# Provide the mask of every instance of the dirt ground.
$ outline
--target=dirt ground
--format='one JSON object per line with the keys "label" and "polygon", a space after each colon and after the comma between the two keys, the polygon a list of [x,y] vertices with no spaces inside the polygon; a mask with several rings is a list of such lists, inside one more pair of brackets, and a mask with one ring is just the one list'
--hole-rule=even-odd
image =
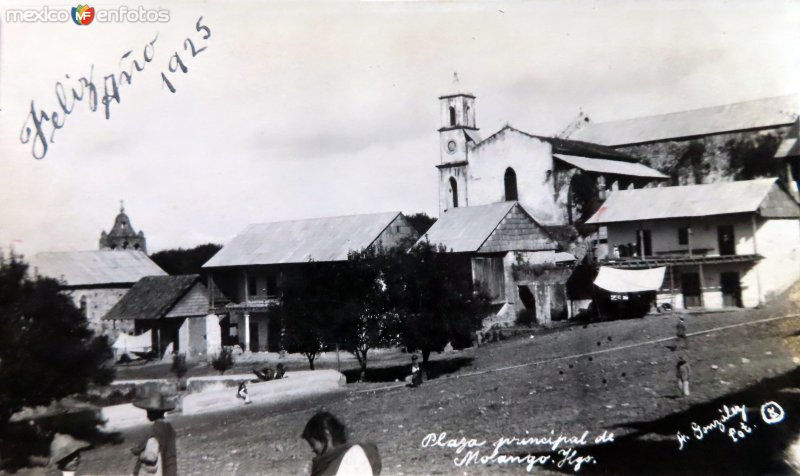
{"label": "dirt ground", "polygon": [[[795,474],[784,460],[784,452],[800,433],[800,373],[797,369],[800,329],[797,301],[763,309],[686,315],[690,348],[673,350],[677,314],[647,316],[643,319],[589,324],[533,336],[528,335],[435,357],[440,366],[457,360],[456,371],[429,380],[417,389],[391,383],[349,383],[346,392],[276,407],[243,407],[237,411],[192,417],[170,416],[178,436],[179,474],[226,475],[231,474],[298,475],[306,473],[313,453],[299,436],[308,418],[319,409],[329,410],[347,423],[351,440],[376,442],[381,452],[384,475],[515,474]],[[130,474],[134,461],[129,449],[145,430],[139,429],[118,434],[120,443],[102,445],[83,453],[79,474]],[[490,456],[499,437],[564,437],[579,440],[559,443],[555,451],[542,440],[507,444],[498,453],[504,457],[458,467],[470,449],[457,452],[456,439],[475,439],[477,457]],[[691,397],[679,397],[675,374],[677,354],[687,355],[691,366]],[[729,409],[744,405],[748,431],[737,438],[741,414],[722,422],[725,404]],[[776,412],[761,413],[762,404],[775,401],[784,412],[783,419],[771,418]],[[692,424],[700,425],[702,440],[694,436]],[[679,450],[678,431],[689,436]],[[434,443],[443,432],[442,447]]]}

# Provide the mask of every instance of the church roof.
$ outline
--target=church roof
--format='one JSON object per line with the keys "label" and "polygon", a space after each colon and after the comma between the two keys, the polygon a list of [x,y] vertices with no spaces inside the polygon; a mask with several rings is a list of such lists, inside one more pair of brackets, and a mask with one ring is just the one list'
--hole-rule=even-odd
{"label": "church roof", "polygon": [[776,184],[775,177],[754,180],[696,185],[650,188],[614,191],[593,216],[587,220],[585,224],[601,224],[647,220],[709,216],[740,213],[750,213],[757,212],[766,217],[800,217],[800,206]]}
{"label": "church roof", "polygon": [[434,224],[420,239],[418,243],[427,241],[435,245],[442,245],[450,252],[488,252],[554,250],[559,246],[544,228],[536,222],[518,202],[510,201],[477,206],[451,208],[443,212]]}
{"label": "church roof", "polygon": [[499,135],[509,132],[516,133],[548,143],[552,146],[553,155],[557,153],[592,158],[602,158],[614,160],[635,162],[637,159],[625,153],[603,145],[576,140],[553,137],[540,136],[524,132],[509,125],[506,125],[498,131],[477,144],[476,147],[480,147],[492,142],[493,139]]}
{"label": "church roof", "polygon": [[554,157],[583,171],[608,174],[650,178],[657,179],[666,179],[669,177],[654,169],[639,163],[633,163],[614,160],[590,158],[584,157],[565,155]]}
{"label": "church roof", "polygon": [[383,232],[401,213],[392,212],[263,223],[250,225],[237,235],[206,263],[202,268],[233,266],[302,263],[312,260],[320,262],[343,261],[348,260],[348,253],[366,248],[373,244]]}
{"label": "church roof", "polygon": [[[190,275],[160,276],[145,277],[139,280],[102,319],[109,320],[131,320],[158,319],[166,316],[169,311],[188,293],[191,288],[197,284],[204,286],[199,281],[199,275],[194,274]],[[204,315],[207,310],[207,301],[201,306],[196,309],[195,315]]]}
{"label": "church roof", "polygon": [[40,275],[65,281],[68,286],[87,286],[107,284],[132,284],[138,281],[143,277],[153,275],[165,275],[166,273],[141,251],[129,250],[114,251],[110,250],[93,251],[43,252],[34,255],[30,262],[31,270]]}
{"label": "church roof", "polygon": [[793,94],[740,102],[724,105],[651,116],[596,123],[589,122],[571,134],[569,138],[614,146],[629,145],[650,142],[681,139],[697,136],[788,125],[797,119],[800,106],[800,96]]}

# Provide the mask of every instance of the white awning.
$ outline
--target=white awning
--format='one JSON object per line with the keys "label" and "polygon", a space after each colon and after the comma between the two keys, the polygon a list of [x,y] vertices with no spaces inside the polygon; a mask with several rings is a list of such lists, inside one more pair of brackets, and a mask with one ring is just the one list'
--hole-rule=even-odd
{"label": "white awning", "polygon": [[635,270],[619,269],[607,267],[601,267],[597,276],[594,282],[595,285],[612,293],[631,293],[651,291],[656,291],[661,288],[663,281],[666,267],[662,267],[640,270]]}
{"label": "white awning", "polygon": [[115,350],[123,352],[142,352],[150,350],[152,346],[152,340],[151,331],[148,331],[140,335],[136,336],[129,335],[124,333],[120,333],[117,339],[112,346]]}

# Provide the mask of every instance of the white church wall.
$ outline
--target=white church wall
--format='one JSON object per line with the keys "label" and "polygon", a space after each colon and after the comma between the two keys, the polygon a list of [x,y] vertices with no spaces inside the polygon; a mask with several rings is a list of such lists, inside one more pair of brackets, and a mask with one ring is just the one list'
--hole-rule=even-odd
{"label": "white church wall", "polygon": [[553,162],[551,145],[545,142],[514,131],[506,130],[489,139],[471,151],[469,158],[468,182],[469,206],[481,205],[505,201],[505,188],[504,179],[507,168],[511,167],[516,174],[519,200],[536,219],[545,223],[559,223],[564,221],[563,211],[555,203],[552,174]]}

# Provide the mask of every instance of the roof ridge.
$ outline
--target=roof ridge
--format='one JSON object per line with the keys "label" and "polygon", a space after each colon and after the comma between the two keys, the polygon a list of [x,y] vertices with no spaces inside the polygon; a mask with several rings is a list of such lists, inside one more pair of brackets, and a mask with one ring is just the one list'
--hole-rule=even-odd
{"label": "roof ridge", "polygon": [[400,211],[387,211],[383,212],[363,213],[346,214],[344,215],[313,217],[294,219],[279,220],[275,221],[257,222],[248,224],[248,227],[260,225],[308,221],[315,221],[333,219],[342,218],[357,217],[374,216],[388,214],[395,214],[403,213]]}
{"label": "roof ridge", "polygon": [[[791,93],[789,94],[779,95],[757,98],[726,103],[680,110],[661,113],[648,114],[643,116],[635,116],[604,121],[593,122],[589,122],[589,128],[592,125],[600,125],[609,124],[626,121],[636,121],[648,118],[658,117],[682,114],[728,107],[742,104],[762,102],[783,98],[787,99],[793,97],[800,102],[800,93]],[[576,133],[579,135],[580,128]]]}

